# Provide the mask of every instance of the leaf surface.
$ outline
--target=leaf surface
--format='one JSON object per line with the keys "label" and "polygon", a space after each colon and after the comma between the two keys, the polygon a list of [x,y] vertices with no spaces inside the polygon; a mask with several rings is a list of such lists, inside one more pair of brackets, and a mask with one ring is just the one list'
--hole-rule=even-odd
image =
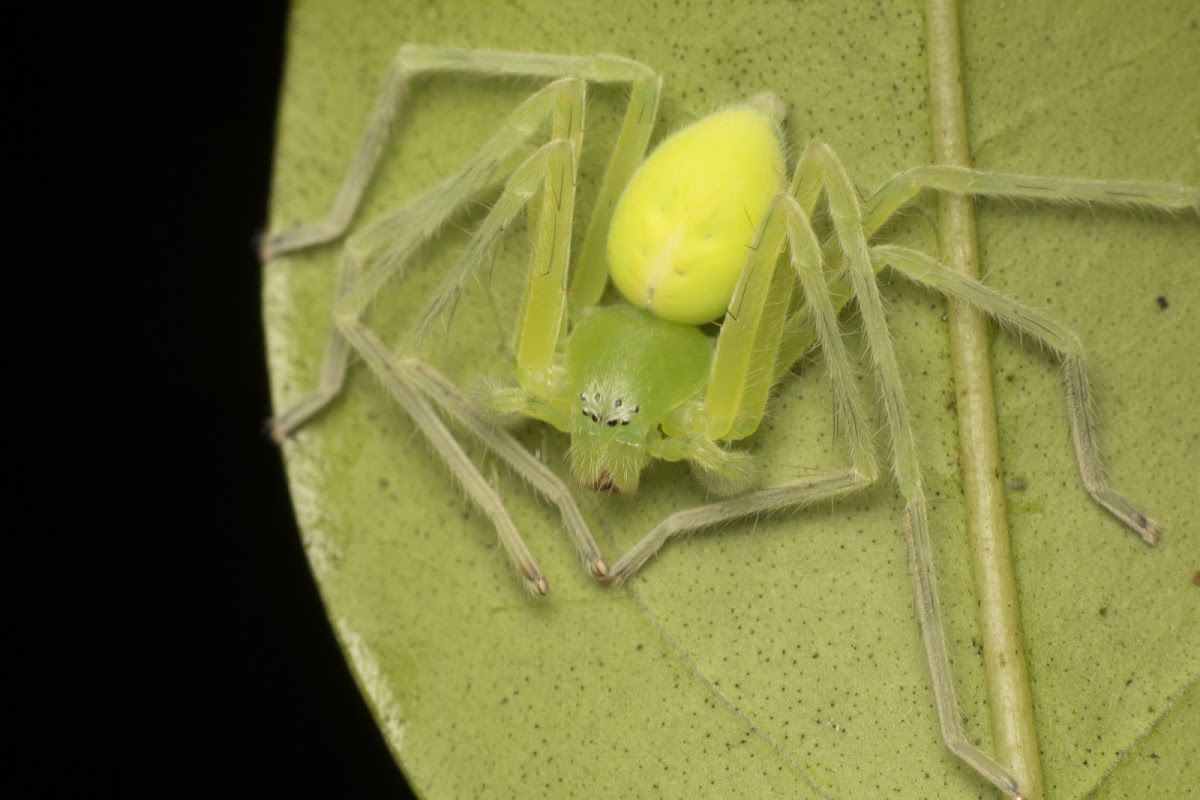
{"label": "leaf surface", "polygon": [[[887,482],[835,506],[725,527],[673,545],[625,590],[605,590],[584,575],[553,511],[478,447],[467,445],[499,490],[552,584],[548,599],[526,598],[485,517],[470,506],[409,421],[363,366],[353,366],[341,399],[285,445],[291,489],[313,571],[349,662],[401,766],[422,797],[763,797],[990,796],[991,790],[944,749],[915,622],[895,488]],[[1068,442],[1057,364],[1037,347],[997,333],[993,351],[1009,515],[1048,796],[1179,796],[1200,782],[1200,767],[1187,733],[1200,728],[1195,678],[1200,672],[1200,458],[1200,344],[1200,226],[1193,217],[980,202],[980,242],[987,282],[1070,325],[1088,346],[1108,471],[1168,532],[1159,548],[1148,549],[1085,496]],[[649,63],[665,77],[662,132],[769,87],[788,103],[787,129],[795,149],[812,137],[831,143],[863,190],[931,157],[923,20],[919,4],[753,3],[730,8],[686,2],[639,10],[567,0],[483,9],[466,1],[410,6],[309,0],[293,8],[270,230],[320,217],[332,202],[394,50],[403,42],[569,53],[613,52]],[[1027,2],[962,10],[968,111],[975,162],[982,169],[1088,177],[1155,179],[1200,186],[1200,11],[1183,1],[1133,14],[1121,3],[1093,3],[1074,11]],[[986,746],[990,736],[955,450],[957,439],[943,302],[886,276],[885,297],[920,436],[947,629],[967,731]],[[443,76],[415,84],[358,220],[373,219],[452,173],[532,87],[523,81]],[[265,269],[265,313],[276,407],[282,409],[315,385],[330,325],[338,246],[277,259]],[[514,233],[493,269],[464,299],[448,332],[431,337],[428,358],[465,386],[505,373],[528,244]],[[818,356],[784,381],[758,434],[747,443],[773,481],[846,464]],[[684,467],[659,464],[635,499],[577,494],[604,547],[614,558],[666,514],[705,499]],[[472,211],[426,248],[419,263],[373,305],[367,322],[394,347],[480,216]],[[591,91],[584,177],[600,170],[622,108],[623,92],[599,87]],[[930,204],[926,201],[880,235],[937,252]],[[531,424],[517,430],[530,449],[563,474],[565,437]],[[860,353],[855,314],[843,316]],[[583,181],[583,214],[596,184]]]}

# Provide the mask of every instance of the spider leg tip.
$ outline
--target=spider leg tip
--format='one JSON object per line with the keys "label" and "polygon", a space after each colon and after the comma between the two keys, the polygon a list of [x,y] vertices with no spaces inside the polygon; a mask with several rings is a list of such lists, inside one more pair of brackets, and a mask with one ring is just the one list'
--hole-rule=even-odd
{"label": "spider leg tip", "polygon": [[602,585],[613,587],[618,587],[624,584],[628,577],[628,570],[619,563],[614,567],[610,567],[605,563],[605,574],[595,576]]}
{"label": "spider leg tip", "polygon": [[1136,513],[1128,523],[1133,530],[1147,545],[1154,546],[1160,541],[1163,533],[1162,527],[1154,520],[1140,513]]}
{"label": "spider leg tip", "polygon": [[272,418],[267,420],[263,427],[262,431],[270,440],[275,445],[282,445],[283,441],[287,438],[287,431],[281,428],[276,419]]}
{"label": "spider leg tip", "polygon": [[266,264],[274,258],[276,246],[276,237],[264,234],[262,234],[257,239],[255,250],[256,249],[259,260],[261,264]]}
{"label": "spider leg tip", "polygon": [[529,594],[539,596],[546,596],[550,590],[549,583],[532,559],[519,559],[516,566],[525,588]]}

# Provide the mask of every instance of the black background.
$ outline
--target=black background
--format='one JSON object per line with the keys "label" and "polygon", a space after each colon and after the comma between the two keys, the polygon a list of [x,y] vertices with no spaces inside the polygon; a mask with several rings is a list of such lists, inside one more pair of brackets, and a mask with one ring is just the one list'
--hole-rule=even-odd
{"label": "black background", "polygon": [[5,181],[5,217],[3,332],[5,503],[0,583],[3,629],[3,749],[0,794],[9,797],[55,797],[82,792],[123,796],[411,796],[343,662],[304,560],[277,451],[260,433],[270,412],[259,310],[259,271],[251,242],[266,220],[274,119],[284,54],[286,5],[278,0],[222,7],[216,3],[13,10],[5,25]]}

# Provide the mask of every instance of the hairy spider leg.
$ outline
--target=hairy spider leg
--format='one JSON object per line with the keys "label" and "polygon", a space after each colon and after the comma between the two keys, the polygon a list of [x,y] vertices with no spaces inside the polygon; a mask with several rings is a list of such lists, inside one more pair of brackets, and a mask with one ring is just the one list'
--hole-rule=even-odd
{"label": "hairy spider leg", "polygon": [[1151,545],[1158,543],[1162,533],[1161,526],[1142,512],[1127,498],[1112,487],[1105,476],[1099,455],[1094,408],[1086,373],[1083,346],[1077,335],[1054,320],[1017,302],[973,279],[949,269],[926,254],[903,247],[881,245],[871,249],[873,260],[880,266],[890,266],[913,282],[939,292],[952,300],[963,302],[989,315],[1002,326],[1031,337],[1052,351],[1062,362],[1068,423],[1084,486],[1095,500]]}
{"label": "hairy spider leg", "polygon": [[847,271],[862,318],[868,353],[888,423],[894,476],[906,504],[903,526],[914,587],[916,615],[929,666],[942,736],[948,748],[996,787],[1015,799],[1023,796],[1016,779],[989,754],[970,742],[959,714],[938,597],[923,481],[918,460],[916,441],[895,352],[868,249],[859,197],[840,162],[830,149],[819,144],[811,149],[820,165],[834,233],[846,257]]}
{"label": "hairy spider leg", "polygon": [[[358,299],[353,291],[335,308],[334,319],[339,331],[364,359],[424,434],[473,502],[493,520],[502,543],[530,592],[537,594],[548,593],[548,582],[538,567],[495,490],[479,471],[436,413],[427,407],[427,401],[444,400],[443,394],[420,394],[420,384],[414,383],[393,354],[369,329],[361,318],[364,307],[350,302]],[[503,192],[473,236],[460,260],[477,262],[484,258],[497,237],[501,235],[536,194],[551,194],[547,186],[555,170],[555,164],[571,163],[572,140],[555,139],[537,150],[511,176]],[[581,554],[589,568],[595,575],[605,575],[607,567],[590,532],[584,527],[573,531]],[[495,437],[489,435],[481,441],[499,455],[511,451],[498,431]],[[521,475],[521,467],[537,463],[535,459],[513,465]],[[581,101],[583,83],[575,83]],[[569,521],[577,512],[563,515]],[[566,493],[550,497],[561,500]],[[573,187],[573,179],[566,182]]]}
{"label": "hairy spider leg", "polygon": [[[845,258],[849,281],[860,308],[871,366],[882,400],[890,434],[893,472],[906,503],[904,526],[919,628],[930,668],[942,734],[948,748],[990,782],[1012,797],[1021,797],[1017,781],[994,758],[970,742],[960,722],[940,612],[928,528],[926,504],[910,416],[867,245],[858,196],[835,154],[822,144],[808,146],[798,164],[790,192],[776,204],[787,230],[790,259],[805,292],[805,311],[828,361],[839,421],[851,444],[854,469],[789,483],[671,515],[614,565],[612,578],[623,581],[671,537],[732,519],[795,508],[860,490],[876,479],[865,408],[852,380],[852,365],[840,338],[833,298],[826,283],[820,248],[807,221],[822,191],[826,196],[835,238]],[[738,371],[774,373],[775,352],[744,358]],[[770,275],[744,275],[746,288],[772,283]],[[774,262],[783,243],[781,239],[765,256],[768,268]],[[764,233],[769,233],[774,221],[763,221]],[[763,255],[752,252],[748,264]],[[738,321],[747,315],[744,301]],[[753,413],[762,414],[756,400]]]}
{"label": "hairy spider leg", "polygon": [[[579,302],[596,302],[606,275],[604,248],[613,205],[647,147],[661,91],[661,79],[645,65],[615,56],[573,57],[404,46],[395,57],[339,193],[325,218],[266,237],[260,250],[264,262],[275,256],[332,241],[345,233],[364,194],[388,140],[410,79],[420,74],[447,71],[533,77],[575,76],[600,83],[630,83],[630,99],[576,268],[572,296]],[[550,85],[534,93],[512,113],[494,137],[459,172],[403,208],[371,224],[347,243],[348,249],[362,254],[356,259],[343,259],[337,297],[343,300],[353,285],[364,306],[404,267],[420,245],[439,230],[450,217],[481,191],[496,185],[516,167],[516,156],[549,115],[561,87]],[[317,389],[272,421],[272,437],[278,442],[320,410],[341,391],[349,350],[334,330]],[[368,259],[373,268],[363,279],[349,271]],[[598,273],[600,289],[593,289]]]}
{"label": "hairy spider leg", "polygon": [[[810,292],[805,286],[805,307],[783,320],[783,329],[776,333],[768,316],[786,308],[786,293],[791,287],[775,275],[771,281],[753,278],[769,274],[782,239],[777,218],[769,214],[751,248],[721,333],[706,402],[707,433],[713,438],[736,439],[754,432],[765,408],[764,376],[776,382],[800,355],[816,342],[825,353],[832,376],[840,361],[816,335]],[[959,193],[1067,203],[1116,205],[1170,211],[1200,208],[1200,191],[1190,187],[1150,182],[1060,179],[982,172],[954,167],[919,167],[894,177],[869,199],[862,230],[866,238],[880,229],[890,216],[925,188]],[[1101,464],[1081,342],[1069,330],[974,281],[957,284],[952,277],[941,277],[939,287],[961,285],[959,299],[975,303],[1003,323],[1032,335],[1062,357],[1068,420],[1084,485],[1091,495],[1151,545],[1161,536],[1161,528],[1109,485]],[[619,561],[613,571],[616,579],[628,578],[669,538],[738,517],[739,500],[745,500],[745,516],[806,503],[804,491],[793,501],[769,488],[778,503],[749,497],[713,504],[711,518],[699,507],[668,517]],[[821,170],[797,167],[789,192],[805,214],[813,213],[822,190]],[[917,252],[883,248],[898,261],[894,266],[921,264],[920,274],[930,273],[929,265],[938,263]],[[844,279],[826,288],[837,311],[848,301],[852,294]],[[772,343],[778,344],[773,370],[765,370]],[[791,254],[797,274],[804,276],[804,263]],[[846,436],[852,447],[861,447],[855,434]],[[839,418],[844,421],[851,418],[839,403]],[[690,456],[671,453],[661,457],[674,460]],[[912,266],[906,275],[921,284]],[[876,258],[875,271],[883,269],[885,262]],[[838,274],[840,262],[826,272]],[[797,246],[789,232],[790,247]]]}
{"label": "hairy spider leg", "polygon": [[[836,309],[830,299],[820,246],[806,214],[793,197],[780,194],[759,226],[763,234],[751,249],[742,275],[747,294],[760,295],[759,283],[770,287],[774,282],[770,271],[781,250],[782,238],[774,240],[773,258],[767,244],[774,230],[786,231],[791,272],[800,278],[804,302],[818,343],[826,357],[839,425],[851,446],[851,469],[834,470],[673,513],[660,522],[613,565],[610,579],[620,583],[638,571],[670,538],[737,519],[801,507],[821,500],[834,499],[862,489],[876,481],[877,469],[864,402],[854,377],[854,369],[842,337]],[[704,468],[704,448],[716,446],[705,430],[662,440],[655,455],[666,460],[688,460]],[[720,364],[714,361],[712,382],[725,381],[734,386],[744,384],[744,375],[761,368],[754,364],[752,345]],[[744,304],[736,324],[754,328],[758,312]],[[732,321],[725,321],[720,337],[726,337]],[[769,354],[763,366],[771,367],[775,354]],[[732,369],[738,373],[730,377],[723,372]]]}
{"label": "hairy spider leg", "polygon": [[[460,172],[350,237],[343,249],[335,308],[364,309],[389,281],[401,276],[420,246],[442,228],[450,217],[481,191],[496,185],[515,172],[521,149],[547,119],[565,86],[554,82],[534,93],[512,112],[499,133],[491,138]],[[348,362],[348,349],[335,327],[317,389],[273,420],[272,437],[279,442],[339,394]],[[268,239],[267,245],[275,255],[312,246],[309,235],[326,229],[326,221],[287,230]],[[361,264],[368,259],[373,266],[363,275]],[[512,136],[511,131],[523,131],[521,135]]]}
{"label": "hairy spider leg", "polygon": [[[351,288],[336,304],[333,318],[338,332],[359,354],[411,418],[473,502],[493,521],[501,542],[529,591],[545,595],[549,585],[494,488],[484,478],[435,410],[434,405],[444,411],[450,400],[442,390],[425,395],[402,361],[397,359],[363,322],[363,313],[386,279],[387,265],[382,262]],[[469,266],[483,260],[492,246],[536,194],[551,195],[546,189],[557,168],[567,170],[569,192],[559,198],[567,208],[573,206],[574,156],[582,131],[583,82],[571,79],[552,84],[547,95],[552,101],[555,133],[560,135],[536,150],[510,174],[503,190],[458,261]],[[511,463],[517,473],[559,507],[573,540],[590,571],[603,576],[608,567],[566,487],[542,464],[530,456]],[[467,426],[474,433],[484,433],[483,443],[501,456],[523,449],[511,436],[488,426]],[[343,254],[344,261],[351,264],[356,260],[355,247],[348,245]]]}
{"label": "hairy spider leg", "polygon": [[[524,337],[532,346],[521,349],[526,372],[537,373],[561,330],[578,155],[582,143],[585,82],[630,83],[631,95],[572,282],[576,302],[596,302],[605,277],[604,248],[612,208],[629,176],[645,153],[661,92],[661,78],[641,64],[615,56],[576,57],[461,50],[408,46],[397,55],[339,194],[326,218],[267,238],[261,250],[264,258],[330,241],[345,233],[374,170],[410,77],[420,72],[451,71],[543,77],[572,76],[540,89],[513,112],[502,128],[458,174],[351,238],[342,254],[335,325],[318,388],[275,421],[271,432],[278,441],[324,407],[342,388],[350,346],[360,354],[413,419],[472,500],[492,519],[507,553],[531,592],[545,595],[549,586],[494,490],[469,459],[429,402],[454,417],[558,508],[586,567],[598,577],[609,570],[566,485],[508,434],[488,424],[432,367],[415,368],[413,359],[397,360],[360,320],[371,301],[391,278],[402,271],[418,247],[477,193],[507,179],[505,190],[446,282],[463,279],[478,265],[494,240],[539,191],[544,207],[532,211],[535,263],[539,258],[547,268],[531,267],[519,328],[541,328]],[[548,116],[552,119],[553,140],[513,168],[520,152]],[[547,315],[539,303],[548,275],[562,299]],[[453,292],[440,292],[433,303],[452,297]],[[422,320],[429,322],[439,309],[428,309]],[[371,265],[364,275],[360,259]]]}
{"label": "hairy spider leg", "polygon": [[[1192,188],[1155,183],[1034,178],[941,167],[917,168],[892,179],[868,201],[867,219],[845,170],[830,148],[814,143],[802,155],[787,195],[776,201],[773,211],[784,211],[789,256],[805,297],[802,310],[783,319],[782,330],[772,329],[784,307],[777,293],[791,288],[769,272],[782,244],[775,213],[765,218],[747,260],[718,344],[718,353],[730,342],[725,362],[715,359],[708,400],[717,410],[706,417],[707,433],[734,439],[757,427],[766,399],[752,386],[768,374],[776,380],[795,358],[815,342],[824,352],[834,391],[838,419],[850,445],[855,470],[793,482],[671,514],[615,563],[611,580],[621,581],[633,574],[670,538],[739,518],[795,508],[860,489],[874,479],[874,462],[865,415],[855,392],[844,388],[852,380],[853,368],[838,337],[836,313],[852,296],[858,299],[871,362],[889,423],[894,474],[906,502],[904,529],[914,585],[918,621],[931,672],[942,734],[950,750],[1010,797],[1023,796],[1011,773],[968,740],[959,718],[937,594],[924,491],[907,404],[874,274],[889,264],[911,280],[989,313],[1003,325],[1035,337],[1063,359],[1068,416],[1085,486],[1095,499],[1151,544],[1157,541],[1161,529],[1108,484],[1100,467],[1081,343],[1070,330],[971,279],[957,274],[923,253],[889,245],[868,249],[867,239],[923,188],[1061,202],[1129,205],[1171,211],[1198,207],[1200,192]],[[845,264],[847,286],[830,286],[808,220],[822,192],[826,195],[838,248],[834,274]]]}
{"label": "hairy spider leg", "polygon": [[[346,232],[374,174],[411,81],[422,74],[453,73],[555,79],[573,77],[595,83],[628,83],[631,88],[630,103],[609,164],[597,207],[610,213],[599,212],[588,233],[583,260],[599,262],[600,286],[592,290],[598,300],[606,273],[603,255],[611,209],[632,172],[640,162],[651,133],[661,91],[661,78],[653,70],[636,61],[612,55],[572,56],[406,45],[393,58],[381,91],[371,111],[366,128],[335,201],[324,218],[266,237],[260,252],[263,263],[276,255],[332,241]],[[528,138],[537,127],[527,127],[514,117],[495,137],[515,146]],[[585,282],[589,285],[597,279],[590,275]]]}
{"label": "hairy spider leg", "polygon": [[[1190,210],[1200,216],[1200,189],[1162,182],[1096,180],[993,173],[946,165],[926,165],[912,168],[891,178],[866,201],[864,212],[864,232],[869,241],[897,211],[926,189],[976,196],[1080,205],[1101,205],[1170,212]],[[774,375],[777,381],[813,343],[811,324],[804,314],[796,314],[785,322]],[[821,186],[797,171],[790,192],[799,199],[804,208],[812,208]],[[836,305],[840,308],[851,298],[848,285],[843,278],[831,285]],[[1103,476],[1097,460],[1088,458],[1093,465],[1086,470],[1087,474]],[[829,253],[834,263],[832,273],[839,274],[841,263],[840,253]],[[1082,419],[1084,415],[1071,413],[1068,417]]]}
{"label": "hairy spider leg", "polygon": [[[966,277],[958,275],[922,253],[901,248],[878,247],[877,270],[888,264],[916,282],[939,291],[954,299],[964,301],[991,315],[1001,324],[1031,336],[1053,351],[1063,361],[1064,389],[1068,423],[1083,484],[1093,499],[1136,533],[1145,543],[1153,545],[1162,537],[1161,527],[1112,486],[1105,475],[1099,452],[1095,417],[1082,344],[1075,334],[1058,323]],[[880,228],[897,210],[924,189],[971,195],[1077,204],[1097,204],[1173,212],[1190,210],[1200,216],[1200,189],[1179,185],[1140,181],[1104,181],[983,172],[951,166],[916,167],[892,178],[868,200],[864,231],[868,237]]]}
{"label": "hairy spider leg", "polygon": [[[735,519],[799,507],[859,490],[875,482],[877,469],[865,407],[854,380],[854,366],[844,344],[837,316],[850,294],[841,295],[830,286],[826,261],[810,222],[826,182],[824,161],[833,153],[821,145],[805,148],[789,187],[776,198],[751,243],[718,338],[703,408],[692,428],[662,442],[656,455],[666,460],[688,460],[704,469],[704,449],[715,446],[715,440],[733,440],[752,434],[763,418],[770,388],[779,376],[779,350],[794,351],[792,362],[814,342],[821,347],[827,361],[839,426],[850,445],[852,468],[769,487],[669,515],[622,556],[613,567],[611,580],[623,581],[640,569],[669,539]],[[801,282],[802,307],[790,314],[791,295],[796,278]],[[786,239],[790,269],[777,269]]]}

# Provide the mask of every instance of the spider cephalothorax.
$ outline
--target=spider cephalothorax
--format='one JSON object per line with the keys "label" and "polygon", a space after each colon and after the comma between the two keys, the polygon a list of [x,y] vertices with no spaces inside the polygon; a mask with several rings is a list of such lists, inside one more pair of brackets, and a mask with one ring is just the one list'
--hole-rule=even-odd
{"label": "spider cephalothorax", "polygon": [[570,415],[571,459],[573,474],[583,486],[631,494],[637,489],[640,472],[661,449],[666,432],[680,429],[683,408],[703,390],[712,358],[712,342],[698,328],[662,320],[625,304],[598,308],[583,318],[572,332],[566,347],[566,376],[578,411]]}

